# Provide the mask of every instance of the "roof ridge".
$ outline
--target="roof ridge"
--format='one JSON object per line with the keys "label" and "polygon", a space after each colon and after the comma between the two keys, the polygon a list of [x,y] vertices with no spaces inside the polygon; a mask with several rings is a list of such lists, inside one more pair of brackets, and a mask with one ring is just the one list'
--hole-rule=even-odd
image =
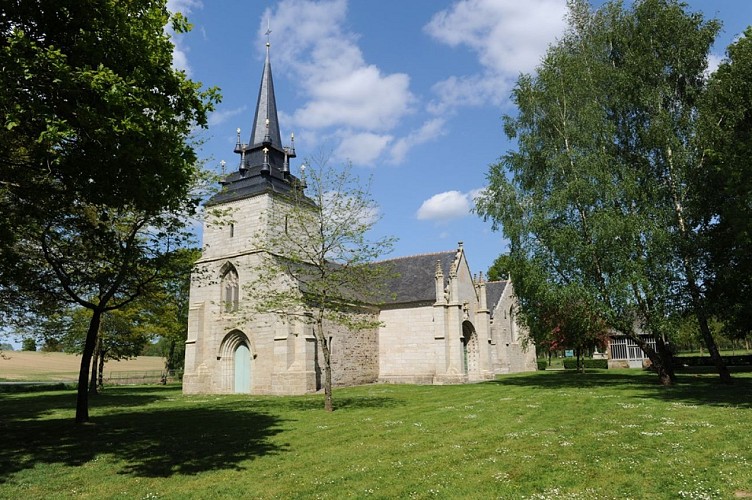
{"label": "roof ridge", "polygon": [[410,255],[397,257],[376,261],[373,263],[380,263],[398,260],[400,260],[418,257],[422,257],[436,255],[454,254],[458,251],[454,250],[446,250],[448,251],[430,252]]}

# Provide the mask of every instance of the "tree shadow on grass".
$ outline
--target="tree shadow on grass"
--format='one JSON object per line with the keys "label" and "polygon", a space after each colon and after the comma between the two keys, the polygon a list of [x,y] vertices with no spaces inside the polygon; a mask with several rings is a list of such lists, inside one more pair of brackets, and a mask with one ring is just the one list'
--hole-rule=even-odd
{"label": "tree shadow on grass", "polygon": [[[255,408],[268,408],[272,410],[307,411],[324,411],[324,395],[307,395],[296,397],[279,397],[255,400],[253,406]],[[333,401],[335,411],[344,410],[352,410],[376,408],[391,408],[399,406],[405,403],[394,398],[378,396],[367,396],[337,397],[335,393]]]}
{"label": "tree shadow on grass", "polygon": [[[0,424],[0,429],[5,422],[38,418],[54,413],[60,410],[68,410],[75,411],[77,396],[75,390],[63,390],[65,391],[21,393],[0,393],[0,405],[3,409]],[[159,386],[152,387],[109,387],[99,395],[89,396],[89,408],[106,407],[120,408],[141,406],[164,399],[170,396],[169,389]]]}
{"label": "tree shadow on grass", "polygon": [[661,385],[655,373],[637,370],[595,370],[584,373],[578,373],[573,370],[560,371],[503,377],[489,383],[504,386],[523,386],[554,390],[574,389],[605,388],[616,393],[622,392],[627,397],[643,397],[684,404],[726,406],[733,406],[743,408],[752,408],[752,378],[748,375],[735,377],[732,385],[721,384],[716,373],[703,374],[681,373],[677,374],[677,384],[667,387]]}
{"label": "tree shadow on grass", "polygon": [[[281,418],[244,407],[236,408],[232,401],[219,401],[206,406],[178,404],[173,408],[143,408],[133,411],[120,411],[113,407],[109,413],[96,415],[92,424],[74,425],[72,417],[27,420],[21,419],[12,420],[3,426],[4,443],[0,450],[0,485],[14,473],[40,465],[57,463],[72,466],[80,466],[102,455],[109,455],[123,464],[119,473],[145,477],[167,477],[175,475],[191,475],[211,470],[242,470],[242,462],[262,456],[286,451],[287,446],[272,443],[270,438],[283,430]],[[125,403],[138,404],[134,400],[122,395],[111,402],[114,406]]]}

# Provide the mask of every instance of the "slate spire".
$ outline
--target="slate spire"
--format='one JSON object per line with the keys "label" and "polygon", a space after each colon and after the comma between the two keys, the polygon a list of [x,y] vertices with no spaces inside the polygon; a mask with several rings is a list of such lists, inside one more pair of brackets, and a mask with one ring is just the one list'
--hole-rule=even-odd
{"label": "slate spire", "polygon": [[253,146],[264,145],[271,146],[280,151],[284,151],[281,142],[277,111],[270,60],[270,43],[266,42],[266,57],[257,101],[255,118],[249,144]]}
{"label": "slate spire", "polygon": [[296,157],[292,133],[290,146],[283,146],[280,132],[270,58],[270,42],[266,41],[266,54],[249,141],[248,143],[241,143],[241,129],[237,128],[237,136],[234,152],[240,156],[238,169],[227,176],[223,181],[224,189],[208,201],[209,205],[246,198],[269,192],[285,193],[293,189],[304,189],[297,178],[290,173],[289,159]]}

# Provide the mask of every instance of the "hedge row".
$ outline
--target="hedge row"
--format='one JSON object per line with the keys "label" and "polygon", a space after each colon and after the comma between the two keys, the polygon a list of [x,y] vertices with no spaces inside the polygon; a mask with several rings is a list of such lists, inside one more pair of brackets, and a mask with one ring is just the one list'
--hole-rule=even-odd
{"label": "hedge row", "polygon": [[[582,361],[585,369],[608,369],[608,359],[584,359],[580,361]],[[576,358],[567,358],[563,360],[563,365],[565,369],[577,369],[577,362]]]}
{"label": "hedge row", "polygon": [[[712,359],[708,356],[690,356],[686,357],[683,356],[674,358],[674,361],[677,366],[714,366]],[[721,356],[727,366],[752,366],[752,355],[736,355],[732,356]]]}
{"label": "hedge row", "polygon": [[27,383],[16,383],[0,384],[0,393],[13,393],[36,392],[66,390],[74,390],[78,387],[76,383],[65,383],[61,382],[57,383],[38,383],[31,382]]}

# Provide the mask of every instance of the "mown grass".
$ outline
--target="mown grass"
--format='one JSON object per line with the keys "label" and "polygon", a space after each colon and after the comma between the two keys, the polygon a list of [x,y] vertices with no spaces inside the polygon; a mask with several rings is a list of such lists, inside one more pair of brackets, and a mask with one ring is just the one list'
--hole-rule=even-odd
{"label": "mown grass", "polygon": [[92,425],[73,425],[74,394],[70,392],[1,395],[0,498],[14,498],[380,498],[727,498],[752,492],[752,440],[748,439],[752,410],[752,374],[739,374],[733,387],[719,386],[714,375],[681,376],[677,387],[661,388],[652,374],[635,371],[545,372],[507,376],[493,382],[460,386],[415,386],[375,385],[335,390],[336,412],[327,415],[319,395],[297,397],[183,396],[178,387],[113,387],[92,401]]}

